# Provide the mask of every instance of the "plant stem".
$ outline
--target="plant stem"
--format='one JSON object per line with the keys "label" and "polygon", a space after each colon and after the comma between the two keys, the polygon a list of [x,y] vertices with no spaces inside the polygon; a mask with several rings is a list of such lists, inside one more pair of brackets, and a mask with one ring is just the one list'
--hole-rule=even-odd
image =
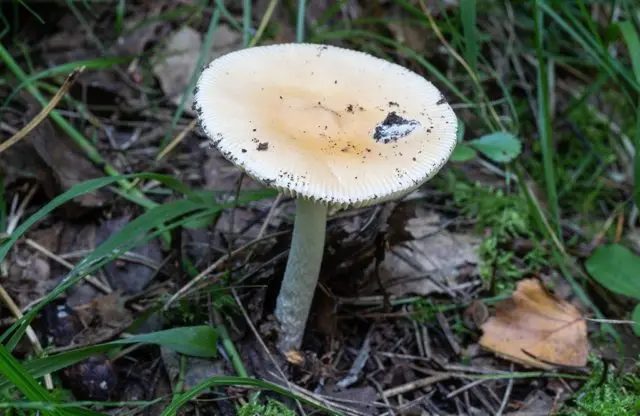
{"label": "plant stem", "polygon": [[296,214],[290,252],[284,277],[277,301],[275,315],[281,326],[278,347],[284,353],[300,347],[319,275],[324,249],[327,212],[327,205],[323,203],[300,198],[296,202]]}

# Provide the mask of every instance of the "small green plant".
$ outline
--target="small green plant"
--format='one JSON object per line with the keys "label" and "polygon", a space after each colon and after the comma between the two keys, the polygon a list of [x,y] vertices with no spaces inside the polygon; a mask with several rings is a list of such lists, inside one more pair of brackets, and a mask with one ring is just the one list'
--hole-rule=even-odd
{"label": "small green plant", "polygon": [[[619,295],[633,298],[640,301],[640,276],[636,273],[640,268],[640,257],[629,249],[619,244],[610,244],[599,247],[585,263],[585,267],[593,279],[612,292]],[[631,318],[635,323],[633,329],[636,335],[640,336],[640,304],[638,302],[631,313]]]}
{"label": "small green plant", "polygon": [[[477,219],[477,226],[488,233],[481,244],[479,252],[482,262],[480,266],[480,276],[487,281],[495,275],[505,278],[509,281],[514,281],[536,270],[547,261],[543,248],[537,244],[525,255],[517,261],[515,259],[517,255],[510,247],[512,242],[517,238],[536,242],[536,237],[532,230],[533,226],[530,221],[529,207],[525,199],[516,194],[506,194],[501,190],[492,189],[456,180],[453,190],[454,203],[460,208],[463,214],[472,216]],[[509,285],[500,283],[498,288],[507,290]]]}
{"label": "small green plant", "polygon": [[436,319],[436,313],[444,311],[445,307],[441,305],[436,304],[425,298],[420,298],[413,303],[414,313],[413,317],[416,321],[421,323],[434,322]]}
{"label": "small green plant", "polygon": [[512,161],[522,152],[522,145],[520,140],[515,136],[506,132],[496,132],[471,140],[464,142],[459,141],[452,157],[452,161],[464,162],[476,158],[479,152],[486,157],[497,163],[507,163]]}
{"label": "small green plant", "polygon": [[288,408],[280,402],[274,399],[268,398],[266,404],[260,404],[257,400],[253,400],[239,408],[237,414],[239,416],[296,416],[296,413]]}
{"label": "small green plant", "polygon": [[588,382],[575,394],[571,404],[558,414],[568,416],[632,416],[640,413],[640,377],[636,374],[628,374],[622,377],[617,376],[612,369],[605,368],[606,364],[598,360],[594,364],[594,372]]}

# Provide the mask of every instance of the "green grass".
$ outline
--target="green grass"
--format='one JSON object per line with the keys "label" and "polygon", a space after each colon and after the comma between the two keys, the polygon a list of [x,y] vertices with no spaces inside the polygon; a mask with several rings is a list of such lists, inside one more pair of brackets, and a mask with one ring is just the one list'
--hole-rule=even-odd
{"label": "green grass", "polygon": [[[640,150],[640,46],[638,18],[632,16],[632,1],[613,1],[621,10],[620,22],[603,12],[596,21],[591,11],[595,2],[583,0],[572,2],[534,0],[519,2],[460,0],[458,8],[426,14],[419,1],[395,0],[389,3],[399,11],[391,17],[367,14],[367,7],[354,19],[342,19],[341,7],[345,2],[335,2],[317,18],[317,25],[306,24],[310,3],[302,0],[282,2],[289,11],[291,22],[273,22],[272,16],[264,16],[264,22],[253,21],[254,2],[243,0],[241,15],[233,16],[220,0],[170,9],[135,25],[131,30],[156,21],[170,21],[177,27],[198,24],[205,9],[213,14],[204,31],[204,42],[196,70],[190,77],[187,93],[192,91],[219,24],[223,21],[242,34],[243,47],[269,40],[282,24],[291,25],[296,41],[341,43],[392,60],[401,56],[403,64],[425,75],[443,90],[464,124],[463,142],[498,132],[509,133],[523,141],[523,155],[507,164],[477,154],[468,164],[450,164],[452,175],[433,181],[432,185],[447,195],[448,203],[463,216],[474,219],[477,231],[486,233],[481,248],[481,276],[494,290],[488,295],[505,296],[517,280],[549,266],[561,272],[595,317],[604,317],[588,294],[589,282],[576,259],[567,253],[601,232],[601,224],[615,212],[630,216],[634,201],[640,207],[640,158],[631,158],[632,149]],[[242,193],[239,200],[223,206],[210,203],[212,194],[202,194],[167,176],[145,173],[124,176],[110,164],[78,124],[54,111],[49,118],[81,148],[87,158],[103,169],[106,176],[77,186],[27,216],[8,239],[0,241],[0,264],[21,238],[38,224],[58,206],[76,196],[104,187],[116,187],[121,196],[141,206],[144,210],[122,230],[100,246],[66,275],[66,280],[1,336],[0,395],[8,415],[38,409],[52,415],[91,414],[92,404],[65,401],[40,386],[41,377],[102,348],[112,351],[117,345],[92,347],[49,357],[32,357],[20,363],[9,354],[24,336],[28,324],[45,305],[89,274],[137,245],[178,228],[208,222],[224,209],[271,195],[266,193]],[[11,90],[0,111],[9,109],[18,93],[25,91],[44,105],[61,76],[84,64],[89,72],[129,63],[136,57],[114,56],[65,63],[45,70],[34,71],[33,48],[4,30],[0,47],[0,61],[4,64],[0,86]],[[600,387],[594,378],[579,392],[572,414],[626,414],[633,411],[638,399],[638,379],[612,379],[610,373]],[[167,415],[213,386],[241,385],[288,394],[269,384],[246,377],[247,372],[223,324],[213,328],[215,339],[200,334],[201,342],[223,346],[238,376],[208,380],[190,391],[168,398]],[[184,298],[179,309],[169,312],[172,325],[179,329],[208,322],[206,314]],[[238,410],[239,414],[288,414],[279,402],[253,400]],[[387,26],[390,20],[417,31],[427,40],[426,48],[397,39]],[[68,2],[68,7],[81,25],[89,26],[97,14],[90,2]],[[174,110],[158,152],[174,137],[179,123],[185,123],[185,98]],[[460,309],[455,305],[436,305],[421,299],[414,302],[419,321],[432,321],[434,311]],[[113,4],[113,33],[126,35],[125,19],[132,4],[119,0]],[[219,312],[230,305],[224,285],[206,288]],[[10,199],[0,184],[0,232],[5,230]],[[147,94],[150,109],[161,104],[164,98],[151,83],[139,87]],[[491,186],[476,180],[467,167],[495,172]],[[160,48],[159,44],[139,57],[143,71],[148,71]],[[511,245],[519,240],[531,241],[533,249],[523,256],[514,252]],[[563,238],[562,229],[568,224],[581,230],[584,240]],[[146,194],[139,185],[152,180],[161,182],[160,192]],[[63,104],[80,109],[87,119],[92,114],[80,102],[68,100]],[[196,265],[183,262],[183,270],[192,277],[200,271]],[[173,196],[171,202],[157,202],[161,194]],[[157,343],[161,333],[139,342]],[[183,347],[181,353],[195,354]]]}
{"label": "green grass", "polygon": [[[533,232],[534,228],[530,210],[525,198],[517,193],[506,193],[502,190],[489,188],[459,180],[454,182],[452,191],[453,201],[463,215],[475,219],[477,231],[486,235],[480,246],[480,276],[492,285],[497,284],[496,296],[513,290],[516,280],[536,273],[544,266],[549,266],[548,257],[548,251],[539,244],[539,236]],[[524,256],[518,256],[512,249],[510,245],[518,241],[530,242],[534,246]]]}
{"label": "green grass", "polygon": [[258,416],[256,415],[265,416],[296,416],[296,413],[291,410],[281,403],[272,399],[268,399],[266,403],[262,404],[255,401],[252,401],[244,405],[238,409],[237,414],[239,416]]}

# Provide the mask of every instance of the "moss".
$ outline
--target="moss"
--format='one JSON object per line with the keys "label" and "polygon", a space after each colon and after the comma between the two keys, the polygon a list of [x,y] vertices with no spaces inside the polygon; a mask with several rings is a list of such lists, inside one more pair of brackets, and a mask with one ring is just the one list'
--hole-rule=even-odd
{"label": "moss", "polygon": [[537,237],[533,229],[529,207],[526,200],[518,194],[506,194],[502,191],[460,181],[456,181],[452,191],[455,205],[466,215],[477,218],[477,227],[485,233],[485,237],[480,247],[479,253],[481,258],[480,275],[486,281],[490,280],[494,275],[502,280],[498,282],[498,289],[507,290],[511,288],[511,283],[535,271],[547,263],[546,252],[539,244],[535,244],[532,250],[520,257],[512,250],[512,244],[516,239],[529,240],[535,243]]}
{"label": "moss", "polygon": [[239,416],[296,416],[296,413],[288,408],[280,402],[270,398],[268,398],[265,404],[258,403],[257,401],[253,400],[239,408],[237,414]]}
{"label": "moss", "polygon": [[640,377],[636,374],[628,374],[621,377],[615,374],[612,369],[605,370],[605,364],[599,361],[595,365],[595,370],[587,383],[576,393],[571,401],[559,414],[567,416],[631,416],[640,414]]}

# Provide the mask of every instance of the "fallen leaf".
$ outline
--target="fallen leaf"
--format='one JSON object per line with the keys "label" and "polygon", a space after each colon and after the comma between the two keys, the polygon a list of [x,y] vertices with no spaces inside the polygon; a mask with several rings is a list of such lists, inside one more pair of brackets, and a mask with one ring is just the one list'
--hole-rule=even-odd
{"label": "fallen leaf", "polygon": [[[137,244],[130,252],[139,259],[118,259],[107,264],[104,268],[105,274],[112,289],[119,291],[126,295],[132,295],[141,293],[149,282],[156,276],[157,272],[154,266],[159,266],[163,261],[161,245],[157,238],[141,244]],[[120,218],[115,218],[105,221],[98,229],[96,235],[96,245],[99,245],[115,234],[122,230],[129,222],[129,217],[122,217]]]}
{"label": "fallen leaf", "polygon": [[285,356],[286,360],[290,363],[297,366],[303,365],[305,362],[304,356],[298,351],[296,350],[291,350],[287,352],[286,351]]}
{"label": "fallen leaf", "polygon": [[[180,30],[171,36],[161,54],[165,58],[153,66],[153,72],[158,78],[163,91],[175,105],[179,105],[197,67],[203,44],[202,35],[187,25]],[[204,58],[203,65],[207,64],[212,60],[241,46],[242,35],[231,29],[228,25],[220,24],[216,30],[208,56]],[[193,109],[193,93],[186,99],[184,111],[195,116]]]}
{"label": "fallen leaf", "polygon": [[482,327],[483,333],[479,343],[483,347],[507,359],[527,366],[544,369],[552,369],[557,366],[581,367],[586,365],[589,350],[586,321],[575,306],[550,294],[537,279],[525,279],[520,282],[511,297],[497,305],[495,316],[490,318]]}
{"label": "fallen leaf", "polygon": [[[431,293],[448,293],[466,277],[476,275],[479,262],[478,249],[481,242],[480,238],[471,234],[455,233],[443,229],[443,222],[441,217],[436,213],[417,206],[415,217],[405,222],[405,230],[414,239],[393,245],[387,253],[378,270],[380,280],[387,291],[391,294],[400,296],[410,294],[427,295]],[[368,272],[373,273],[373,265]]]}
{"label": "fallen leaf", "polygon": [[92,325],[95,326],[109,326],[121,328],[122,326],[126,326],[132,323],[132,314],[125,306],[126,299],[120,292],[113,292],[109,294],[97,297],[87,304],[79,306],[75,310],[80,320],[86,326]]}
{"label": "fallen leaf", "polygon": [[[45,119],[39,124],[25,137],[24,142],[33,148],[46,167],[39,168],[36,173],[48,194],[52,198],[78,184],[87,180],[104,176],[103,172],[96,168],[78,148],[67,135],[58,130],[49,119]],[[73,200],[78,206],[90,208],[101,207],[106,201],[108,195],[106,191],[101,190],[80,195]],[[28,107],[25,118],[25,122],[32,119],[42,108],[32,97],[25,94],[20,95],[27,103]],[[73,205],[67,205],[66,214],[73,215],[81,214],[69,208]]]}
{"label": "fallen leaf", "polygon": [[[232,375],[232,373],[224,361],[220,359],[211,359],[188,356],[182,356],[174,350],[161,345],[160,349],[161,357],[173,389],[175,388],[182,371],[183,377],[183,382],[182,391],[187,391],[203,381],[212,378]],[[185,359],[184,368],[182,368],[181,357]]]}
{"label": "fallen leaf", "polygon": [[357,414],[370,416],[377,414],[374,404],[377,398],[378,394],[374,387],[369,386],[357,387],[345,389],[341,389],[333,385],[329,385],[321,392],[325,397],[334,399],[337,401],[344,400],[346,406],[353,410]]}
{"label": "fallen leaf", "polygon": [[[241,170],[226,159],[217,151],[211,151],[209,157],[203,168],[203,174],[205,182],[204,188],[208,190],[221,191],[233,191],[237,188],[239,180],[242,174]],[[262,186],[247,175],[243,175],[242,190],[253,189],[258,189]]]}
{"label": "fallen leaf", "polygon": [[536,389],[527,396],[518,410],[511,412],[505,414],[509,416],[521,416],[544,415],[551,415],[554,403],[554,399],[542,390],[540,389]]}
{"label": "fallen leaf", "polygon": [[49,263],[44,259],[30,250],[16,250],[11,254],[8,278],[2,283],[20,308],[27,306],[30,302],[47,294],[54,286],[54,282],[50,278],[51,274]]}
{"label": "fallen leaf", "polygon": [[[162,90],[169,98],[171,102],[177,105],[180,103],[183,94],[189,84],[192,75],[196,67],[202,44],[201,34],[190,27],[186,26],[170,37],[162,53],[166,58],[153,67],[154,74],[158,77]],[[192,107],[188,101],[185,110],[189,110]]]}

